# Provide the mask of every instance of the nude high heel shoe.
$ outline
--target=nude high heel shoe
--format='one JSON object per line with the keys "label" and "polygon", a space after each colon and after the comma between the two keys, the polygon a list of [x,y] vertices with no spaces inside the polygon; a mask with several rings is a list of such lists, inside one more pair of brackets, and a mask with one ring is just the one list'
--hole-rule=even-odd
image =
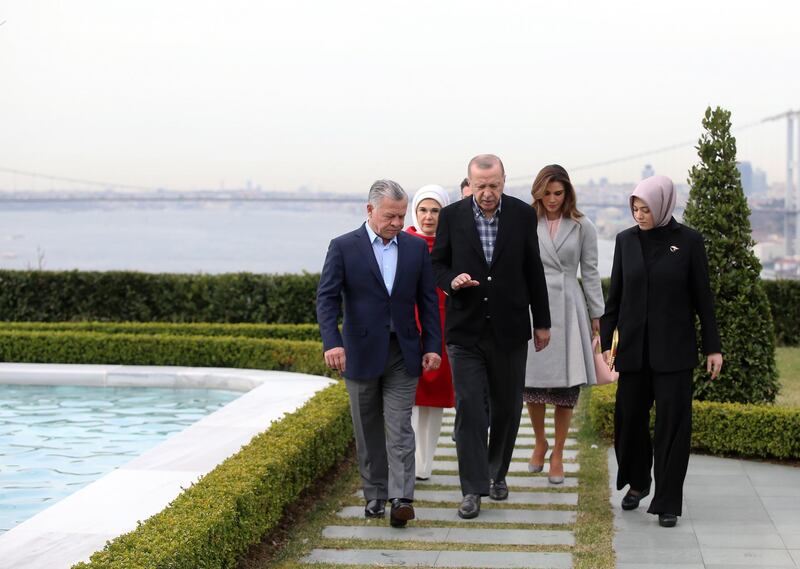
{"label": "nude high heel shoe", "polygon": [[[531,473],[539,473],[543,471],[544,466],[544,462],[539,465],[533,463],[529,461],[528,464],[528,471]],[[549,442],[546,441],[545,451],[543,457],[543,461],[545,456],[549,449]]]}
{"label": "nude high heel shoe", "polygon": [[548,476],[548,480],[550,484],[554,484],[555,485],[564,483],[563,466],[563,458],[562,461],[561,470],[561,474],[552,474],[553,470],[552,466],[552,462],[553,454],[551,454],[550,459],[550,472]]}

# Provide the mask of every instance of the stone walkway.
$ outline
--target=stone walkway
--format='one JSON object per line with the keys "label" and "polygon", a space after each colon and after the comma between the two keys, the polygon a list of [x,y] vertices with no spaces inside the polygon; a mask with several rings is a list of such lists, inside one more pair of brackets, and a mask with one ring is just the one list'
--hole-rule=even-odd
{"label": "stone walkway", "polygon": [[656,516],[646,513],[652,496],[643,499],[637,511],[622,511],[620,502],[626,490],[616,492],[615,485],[617,466],[612,448],[609,452],[609,464],[612,506],[615,514],[616,535],[614,541],[618,569],[771,569],[800,567],[800,468],[761,462],[700,455],[691,455],[684,491],[683,514],[675,528],[660,528]]}
{"label": "stone walkway", "polygon": [[[385,520],[364,520],[364,502],[359,491],[353,502],[336,514],[342,523],[324,528],[323,537],[323,547],[312,550],[302,562],[362,566],[521,568],[541,568],[564,569],[572,567],[571,548],[574,544],[573,528],[577,514],[577,479],[574,475],[579,469],[575,439],[568,440],[565,456],[565,483],[557,486],[548,484],[546,474],[528,474],[527,465],[533,444],[531,423],[524,412],[508,480],[509,500],[501,502],[483,498],[480,516],[473,520],[463,520],[456,515],[461,500],[454,443],[451,439],[454,411],[447,410],[434,464],[434,475],[428,481],[418,481],[415,499],[416,519],[403,529],[389,528],[387,512]],[[351,548],[335,548],[339,540],[349,540]],[[552,446],[552,418],[547,427]],[[390,547],[393,542],[403,542],[398,548]]]}

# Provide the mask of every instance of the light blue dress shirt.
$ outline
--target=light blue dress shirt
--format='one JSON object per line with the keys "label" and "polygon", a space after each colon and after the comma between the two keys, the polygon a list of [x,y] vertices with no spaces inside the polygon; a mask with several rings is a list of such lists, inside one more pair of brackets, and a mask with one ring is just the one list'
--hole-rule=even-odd
{"label": "light blue dress shirt", "polygon": [[398,253],[398,242],[396,236],[386,244],[383,243],[383,239],[373,231],[368,222],[365,225],[377,263],[381,272],[387,291],[391,295],[397,267]]}

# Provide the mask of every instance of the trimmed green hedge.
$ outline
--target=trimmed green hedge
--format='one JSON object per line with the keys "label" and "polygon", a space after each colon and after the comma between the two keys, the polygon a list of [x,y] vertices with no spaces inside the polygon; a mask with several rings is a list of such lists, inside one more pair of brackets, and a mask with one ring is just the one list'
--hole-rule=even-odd
{"label": "trimmed green hedge", "polygon": [[0,319],[11,321],[122,321],[294,323],[312,323],[316,321],[315,308],[316,289],[319,278],[318,274],[284,275],[265,275],[242,273],[216,275],[154,274],[124,271],[100,272],[68,271],[17,271],[1,270],[0,275]]}
{"label": "trimmed green hedge", "polygon": [[301,409],[273,425],[195,484],[183,492],[164,510],[148,519],[135,530],[108,543],[104,549],[92,555],[89,562],[75,564],[73,569],[162,569],[231,568],[256,543],[280,522],[285,507],[295,501],[302,492],[343,457],[352,439],[352,427],[346,390],[341,382],[320,392]]}
{"label": "trimmed green hedge", "polygon": [[[715,454],[734,454],[747,457],[786,459],[800,459],[800,409],[788,407],[693,401],[693,414],[692,448]],[[591,388],[589,408],[589,417],[594,428],[608,438],[613,438],[616,385]]]}
{"label": "trimmed green hedge", "polygon": [[177,323],[157,322],[153,323],[135,322],[0,322],[0,329],[4,330],[97,332],[109,334],[163,334],[179,336],[224,336],[297,340],[321,341],[318,324],[257,324],[243,323],[239,324],[191,323]]}
{"label": "trimmed green hedge", "polygon": [[28,363],[117,364],[247,368],[301,372],[332,377],[332,372],[324,364],[320,342],[273,339],[263,339],[227,337],[136,334],[106,334],[95,332],[0,330],[0,361]]}
{"label": "trimmed green hedge", "polygon": [[[52,322],[78,321],[145,322],[279,323],[316,323],[315,302],[319,274],[285,275],[261,275],[246,273],[211,275],[150,274],[137,272],[27,271],[0,270],[0,320]],[[773,315],[778,345],[800,345],[800,281],[763,281]],[[603,291],[607,291],[608,279],[603,279]]]}
{"label": "trimmed green hedge", "polygon": [[[136,530],[111,540],[103,550],[93,554],[88,562],[75,565],[76,569],[158,569],[233,568],[247,550],[280,522],[284,509],[344,456],[353,439],[347,392],[341,381],[314,396],[303,408],[277,422],[181,494],[164,510],[139,524]],[[210,366],[292,371],[323,375],[332,373],[324,365],[320,342],[235,336],[231,327],[199,326],[163,326],[172,334],[151,334],[158,326],[110,326],[111,334],[91,331],[41,329],[58,325],[36,325],[34,331],[15,324],[17,330],[0,330],[0,360],[14,362]],[[229,332],[227,336],[178,335],[192,331],[216,333]],[[124,333],[133,327],[138,333]],[[252,331],[244,327],[245,336]]]}
{"label": "trimmed green hedge", "polygon": [[777,345],[790,346],[800,345],[800,281],[779,280],[775,281],[764,281],[765,291],[770,302]]}

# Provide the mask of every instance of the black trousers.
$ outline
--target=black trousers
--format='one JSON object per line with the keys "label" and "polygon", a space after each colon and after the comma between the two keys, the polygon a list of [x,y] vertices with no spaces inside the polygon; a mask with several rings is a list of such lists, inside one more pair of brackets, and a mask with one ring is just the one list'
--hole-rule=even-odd
{"label": "black trousers", "polygon": [[[469,347],[447,344],[447,350],[452,372],[456,403],[456,416],[454,430],[462,494],[488,495],[490,480],[505,480],[512,456],[521,417],[528,342],[515,346],[498,345],[488,325],[478,344]],[[487,443],[487,428],[489,435]]]}
{"label": "black trousers", "polygon": [[[646,361],[643,369],[636,372],[620,372],[615,408],[615,451],[618,464],[617,489],[621,489],[628,485],[635,490],[641,491],[649,489],[651,484],[651,465],[655,476],[655,489],[648,512],[654,514],[667,514],[682,515],[683,486],[688,466],[691,439],[692,401],[692,380],[693,370],[665,373],[654,372]],[[656,407],[655,433],[652,443],[649,429],[650,410],[654,402]]]}

